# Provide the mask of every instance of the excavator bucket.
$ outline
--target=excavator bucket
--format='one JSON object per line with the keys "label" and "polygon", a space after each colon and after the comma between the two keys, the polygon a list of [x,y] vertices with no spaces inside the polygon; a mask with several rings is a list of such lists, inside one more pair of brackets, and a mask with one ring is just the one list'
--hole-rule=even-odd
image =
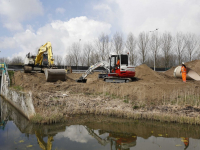
{"label": "excavator bucket", "polygon": [[30,66],[24,66],[24,73],[31,73],[32,69],[32,67]]}
{"label": "excavator bucket", "polygon": [[77,82],[82,83],[86,83],[87,81],[87,79],[83,79],[82,75],[77,81],[76,79]]}
{"label": "excavator bucket", "polygon": [[49,82],[55,82],[59,80],[64,81],[66,81],[66,73],[65,69],[45,69],[44,73],[45,71],[46,81]]}

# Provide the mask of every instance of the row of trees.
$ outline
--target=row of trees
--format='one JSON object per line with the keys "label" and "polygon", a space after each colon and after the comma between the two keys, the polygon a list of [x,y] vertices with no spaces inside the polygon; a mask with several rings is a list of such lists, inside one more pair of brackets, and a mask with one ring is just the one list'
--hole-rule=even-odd
{"label": "row of trees", "polygon": [[[169,68],[181,64],[182,61],[186,62],[191,61],[196,59],[200,59],[200,50],[199,52],[200,45],[199,38],[194,34],[190,33],[184,34],[180,32],[174,35],[168,32],[162,33],[164,34],[159,34],[157,30],[153,32],[147,32],[149,33],[142,32],[136,37],[130,32],[125,40],[124,36],[121,33],[117,32],[112,36],[114,37],[109,37],[109,35],[102,33],[98,38],[98,39],[89,43],[81,44],[81,41],[72,43],[67,49],[68,56],[63,57],[59,55],[54,56],[55,62],[57,65],[74,66],[89,66],[103,60],[108,61],[109,57],[111,53],[120,54],[129,52],[129,58],[130,64],[135,66],[144,63],[153,68],[155,60],[156,67],[162,67]],[[23,64],[23,59],[18,56],[10,60],[6,58],[0,58],[0,62],[4,61],[9,64]]]}
{"label": "row of trees", "polygon": [[181,64],[182,61],[186,62],[194,60],[200,58],[200,54],[199,47],[200,49],[199,38],[194,34],[190,33],[184,34],[180,32],[174,35],[168,32],[162,33],[164,34],[159,34],[157,31],[147,33],[143,32],[136,37],[131,33],[129,33],[125,41],[122,34],[118,33],[118,32],[114,34],[112,38],[107,35],[103,33],[99,36],[97,40],[92,43],[88,43],[81,46],[80,42],[74,43],[68,49],[68,54],[65,59],[65,64],[69,66],[78,65],[84,65],[89,66],[93,64],[98,61],[104,60],[108,60],[110,53],[113,52],[118,54],[125,53],[129,52],[129,58],[130,64],[135,66],[140,64],[145,63],[149,66],[154,67],[154,60],[157,67],[162,67],[169,68]]}

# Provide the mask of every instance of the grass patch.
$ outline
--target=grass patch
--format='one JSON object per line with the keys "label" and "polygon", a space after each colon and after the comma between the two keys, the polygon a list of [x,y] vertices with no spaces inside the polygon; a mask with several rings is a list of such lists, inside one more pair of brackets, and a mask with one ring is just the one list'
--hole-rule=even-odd
{"label": "grass patch", "polygon": [[8,71],[9,76],[10,80],[10,85],[13,85],[14,83],[14,71]]}
{"label": "grass patch", "polygon": [[38,123],[42,121],[43,119],[43,118],[40,114],[36,114],[29,120],[33,123]]}
{"label": "grass patch", "polygon": [[136,105],[132,107],[134,108],[132,109],[138,109],[140,107]]}
{"label": "grass patch", "polygon": [[125,103],[129,103],[129,100],[127,99],[124,100]]}
{"label": "grass patch", "polygon": [[12,86],[12,88],[18,91],[23,91],[25,89],[21,86],[17,85],[18,86]]}

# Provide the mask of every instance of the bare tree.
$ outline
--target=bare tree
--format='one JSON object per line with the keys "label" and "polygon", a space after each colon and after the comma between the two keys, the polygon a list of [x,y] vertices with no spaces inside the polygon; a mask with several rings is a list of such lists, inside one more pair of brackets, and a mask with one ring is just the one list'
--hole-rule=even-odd
{"label": "bare tree", "polygon": [[189,61],[192,61],[193,55],[195,51],[197,45],[197,41],[196,38],[194,34],[188,33],[186,36],[186,48],[189,55]]}
{"label": "bare tree", "polygon": [[117,53],[115,54],[121,54],[123,52],[124,44],[123,38],[122,34],[121,34],[117,32],[116,32],[113,37],[112,42],[113,47],[114,51],[115,52]]}
{"label": "bare tree", "polygon": [[200,60],[200,53],[199,48],[200,50],[200,43],[199,45],[200,41],[200,37],[198,37],[197,39],[197,43],[196,50],[197,48],[196,53],[196,54],[197,55],[193,56],[195,60],[199,60],[198,59]]}
{"label": "bare tree", "polygon": [[105,59],[109,57],[106,56],[109,56],[110,50],[110,43],[109,36],[104,34],[103,32],[98,38],[97,42],[96,40],[97,51],[98,51],[101,58],[101,60],[107,60]]}
{"label": "bare tree", "polygon": [[82,54],[79,59],[81,60],[79,61],[81,66],[84,66],[86,63],[86,55],[84,54]]}
{"label": "bare tree", "polygon": [[65,56],[65,62],[66,66],[73,66],[74,65],[74,61],[72,60],[74,60],[72,55],[70,54],[69,54]]}
{"label": "bare tree", "polygon": [[57,65],[60,66],[62,65],[63,58],[61,57],[63,56],[57,55],[56,55],[54,59],[56,60],[54,60]]}
{"label": "bare tree", "polygon": [[154,71],[157,63],[157,58],[159,51],[161,43],[161,40],[159,35],[157,31],[155,33],[154,31],[151,35],[151,37],[149,43],[150,49],[153,55],[154,61]]}
{"label": "bare tree", "polygon": [[72,56],[74,60],[75,66],[78,66],[79,64],[80,52],[81,54],[80,44],[78,43],[73,43],[71,49],[70,48],[71,56]]}
{"label": "bare tree", "polygon": [[[176,54],[170,54],[169,58],[170,56],[169,67],[176,66],[178,65],[178,61],[177,58],[178,58]],[[173,51],[173,50],[172,49],[172,51]]]}
{"label": "bare tree", "polygon": [[149,41],[149,34],[144,32],[143,32],[139,34],[137,45],[138,46],[139,52],[142,58],[142,63],[145,63],[147,54],[147,50]]}
{"label": "bare tree", "polygon": [[90,63],[93,64],[94,64],[100,61],[99,53],[94,51],[91,52]]}
{"label": "bare tree", "polygon": [[173,44],[173,40],[172,35],[168,32],[167,32],[163,34],[162,39],[162,43],[161,47],[164,57],[164,64],[165,68],[169,68],[170,66],[169,67],[170,61],[170,55],[172,48]]}
{"label": "bare tree", "polygon": [[126,45],[125,43],[126,48],[129,52],[130,57],[129,55],[130,64],[132,65],[135,65],[137,60],[137,56],[135,52],[136,48],[136,40],[133,34],[131,33],[130,32],[126,41]]}
{"label": "bare tree", "polygon": [[91,55],[94,50],[93,46],[91,45],[93,44],[88,43],[84,45],[84,51],[86,58],[86,65],[89,66],[91,65],[90,59],[91,57]]}
{"label": "bare tree", "polygon": [[1,59],[0,57],[0,62],[3,63],[9,64],[10,62],[10,60],[6,57],[2,57]]}
{"label": "bare tree", "polygon": [[9,64],[16,65],[22,65],[24,63],[22,57],[18,56],[15,57],[14,56],[11,60],[11,63]]}
{"label": "bare tree", "polygon": [[176,34],[175,41],[176,51],[178,59],[178,62],[180,66],[182,60],[183,54],[184,51],[186,47],[185,36],[186,35],[184,35],[180,32]]}

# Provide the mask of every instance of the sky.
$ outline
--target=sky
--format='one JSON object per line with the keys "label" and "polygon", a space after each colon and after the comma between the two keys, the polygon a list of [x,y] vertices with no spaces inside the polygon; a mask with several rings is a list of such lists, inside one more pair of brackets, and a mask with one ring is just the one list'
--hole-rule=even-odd
{"label": "sky", "polygon": [[125,38],[131,31],[136,37],[139,33],[152,31],[159,27],[159,33],[168,32],[174,33],[181,32],[186,33],[190,32],[199,35],[200,31],[200,0],[55,0],[0,0],[0,57],[6,57],[11,58],[15,56],[21,56],[23,59],[28,52],[35,53],[39,47],[49,41],[53,44],[52,45],[54,55],[61,55],[63,57],[69,53],[68,51],[73,42],[79,42],[81,46],[89,42],[93,42],[102,33],[108,34],[110,37],[117,32],[121,32]]}

